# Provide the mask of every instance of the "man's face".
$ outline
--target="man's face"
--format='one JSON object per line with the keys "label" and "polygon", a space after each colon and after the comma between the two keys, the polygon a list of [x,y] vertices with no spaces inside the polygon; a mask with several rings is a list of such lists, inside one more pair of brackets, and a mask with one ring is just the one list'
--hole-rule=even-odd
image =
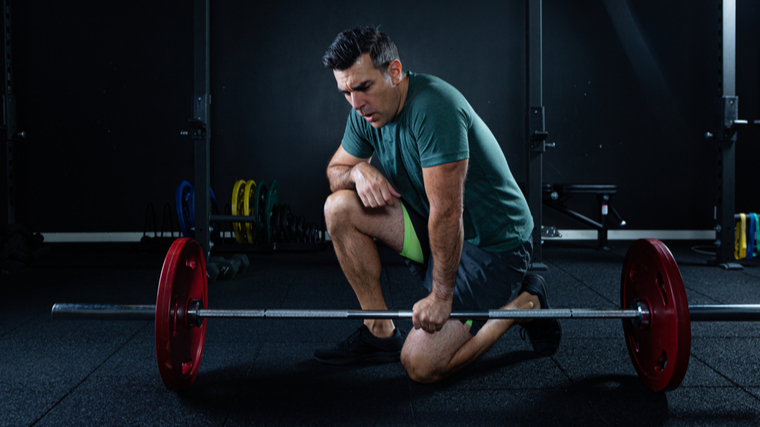
{"label": "man's face", "polygon": [[355,110],[375,128],[379,129],[393,120],[403,106],[398,85],[401,77],[400,63],[396,61],[389,67],[387,76],[375,68],[369,53],[361,55],[351,67],[343,71],[333,70],[340,91]]}

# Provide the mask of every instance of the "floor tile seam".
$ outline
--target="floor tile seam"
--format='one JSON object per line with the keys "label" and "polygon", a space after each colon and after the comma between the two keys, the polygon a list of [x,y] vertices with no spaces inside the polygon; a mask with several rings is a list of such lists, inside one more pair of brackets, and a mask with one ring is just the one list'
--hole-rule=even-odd
{"label": "floor tile seam", "polygon": [[688,283],[684,282],[684,287],[689,293],[696,294],[702,297],[706,298],[715,304],[726,304],[726,303],[712,295],[706,293],[701,291],[700,290],[689,285]]}
{"label": "floor tile seam", "polygon": [[544,260],[544,261],[549,263],[555,266],[559,270],[576,281],[589,290],[604,300],[612,304],[612,306],[617,308],[618,303],[610,300],[605,296],[592,287],[586,284],[584,281],[560,266],[559,264],[550,261]]}
{"label": "floor tile seam", "polygon": [[[277,319],[267,319],[271,321],[269,321],[266,330],[263,335],[262,344],[257,354],[257,358],[261,350],[265,344],[276,344],[284,342],[270,340],[272,333],[273,329]],[[291,278],[288,282],[286,290],[277,307],[277,309],[282,309],[294,284],[295,277],[297,273],[293,271]],[[293,343],[293,341],[287,341],[287,343]],[[254,357],[254,365],[256,359]]]}
{"label": "floor tile seam", "polygon": [[412,420],[413,426],[417,426],[416,416],[414,408],[414,403],[413,386],[412,381],[407,374],[406,379],[407,385],[408,387],[409,405],[412,416]]}
{"label": "floor tile seam", "polygon": [[383,267],[382,270],[385,277],[387,286],[388,288],[388,292],[390,300],[390,304],[387,305],[390,307],[395,307],[395,305],[389,274],[388,276],[388,271],[387,267]]}
{"label": "floor tile seam", "polygon": [[597,416],[606,426],[610,427],[612,426],[607,420],[597,409],[593,402],[589,400],[585,400],[585,402]]}
{"label": "floor tile seam", "polygon": [[[254,367],[260,355],[265,344],[262,344],[258,349],[252,360],[244,377],[244,381],[247,382]],[[237,407],[239,402],[242,397],[242,394],[239,394],[236,398],[234,403],[230,407],[230,408],[227,412],[224,422],[222,423],[222,427],[225,427],[229,421],[233,412]],[[270,326],[271,329],[271,323]]]}
{"label": "floor tile seam", "polygon": [[728,336],[724,335],[695,335],[692,330],[692,340],[696,339],[699,340],[739,340],[756,339],[760,338],[756,335],[749,334],[745,335]]}
{"label": "floor tile seam", "polygon": [[[470,388],[470,387],[447,390],[436,390],[434,394],[465,394],[475,392],[501,392],[510,391],[508,392],[517,391],[553,391],[557,392],[566,390],[570,386],[575,385],[574,384],[555,385],[540,387],[503,387],[499,388],[493,387],[480,387]],[[410,387],[410,392],[414,391]]]}
{"label": "floor tile seam", "polygon": [[36,320],[41,317],[49,315],[47,312],[46,313],[33,316],[29,318],[25,321],[19,324],[7,331],[0,334],[0,339],[3,339],[18,329]]}
{"label": "floor tile seam", "polygon": [[93,369],[78,383],[68,391],[46,411],[30,425],[30,427],[35,425],[41,421],[70,395],[75,391],[96,372],[119,352],[143,330],[151,323],[147,323],[138,329],[115,350],[97,366]]}
{"label": "floor tile seam", "polygon": [[[677,389],[740,389],[742,386],[730,385],[680,385]],[[760,385],[757,386],[760,387]]]}
{"label": "floor tile seam", "polygon": [[556,357],[552,357],[548,358],[550,359],[565,377],[568,382],[573,386],[574,382],[571,377],[568,373],[561,365],[557,359],[556,361]]}
{"label": "floor tile seam", "polygon": [[708,363],[693,352],[691,352],[690,355],[710,369],[717,374],[722,377],[727,381],[732,384],[737,388],[738,388],[755,400],[760,402],[760,396],[756,395],[750,391],[744,386],[738,383],[722,373]]}

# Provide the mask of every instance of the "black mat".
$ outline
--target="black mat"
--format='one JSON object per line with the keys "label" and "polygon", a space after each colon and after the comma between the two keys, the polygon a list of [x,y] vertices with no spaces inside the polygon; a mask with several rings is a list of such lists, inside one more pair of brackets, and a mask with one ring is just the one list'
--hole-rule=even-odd
{"label": "black mat", "polygon": [[[0,277],[5,295],[0,304],[0,426],[96,425],[275,426],[333,425],[486,426],[518,425],[651,426],[732,425],[760,425],[760,323],[692,323],[692,355],[683,385],[670,393],[652,393],[638,380],[626,349],[619,320],[564,320],[564,342],[554,357],[537,358],[515,330],[508,332],[482,359],[441,384],[421,385],[410,381],[401,365],[339,367],[322,365],[312,359],[313,348],[342,339],[358,327],[359,321],[211,320],[198,380],[188,392],[178,393],[165,389],[157,373],[152,322],[53,321],[48,313],[53,302],[153,303],[163,256],[129,250],[94,251],[57,247],[50,258],[26,270]],[[360,308],[331,250],[319,252],[251,256],[251,267],[242,277],[209,285],[211,308]],[[599,251],[585,244],[549,244],[543,248],[552,307],[616,308],[619,300],[620,271],[628,242],[615,242],[613,251]],[[682,269],[690,304],[760,303],[760,270],[752,262],[739,272],[705,266],[706,257],[691,250],[692,243],[668,242]],[[396,256],[383,249],[383,290],[390,309],[408,309],[426,293]],[[411,322],[400,321],[401,330],[409,330]]]}

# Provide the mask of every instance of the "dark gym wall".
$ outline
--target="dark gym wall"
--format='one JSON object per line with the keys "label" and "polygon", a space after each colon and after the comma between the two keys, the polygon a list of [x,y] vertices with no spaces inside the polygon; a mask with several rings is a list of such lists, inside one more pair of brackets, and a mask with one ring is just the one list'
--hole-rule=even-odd
{"label": "dark gym wall", "polygon": [[[339,144],[349,107],[337,91],[332,75],[320,62],[323,52],[339,31],[356,25],[377,24],[397,43],[405,69],[438,75],[459,88],[498,138],[517,179],[524,178],[525,68],[525,6],[522,0],[462,3],[433,1],[363,5],[355,2],[275,2],[213,1],[211,13],[212,103],[211,185],[222,204],[229,203],[235,179],[279,180],[282,200],[310,221],[320,221],[322,204],[329,191],[324,168]],[[146,205],[154,204],[160,222],[162,206],[173,201],[174,188],[181,179],[193,180],[192,143],[180,134],[191,114],[192,77],[192,1],[71,4],[29,0],[13,2],[14,67],[19,127],[30,136],[16,144],[17,221],[41,232],[142,231]],[[572,2],[544,0],[544,91],[549,139],[558,145],[544,156],[544,182],[619,184],[615,204],[633,229],[711,229],[716,183],[716,150],[702,135],[713,128],[718,69],[718,1],[630,2],[619,0]],[[750,0],[738,0],[737,86],[741,118],[758,119],[759,7]],[[751,181],[755,160],[760,157],[757,130],[741,133],[737,150],[737,211],[759,211]],[[545,224],[574,228],[581,226],[545,210]],[[593,201],[579,198],[579,209],[593,215]]]}
{"label": "dark gym wall", "polygon": [[296,213],[304,214],[312,221],[321,221],[322,205],[329,192],[325,168],[340,143],[350,106],[338,91],[333,73],[322,66],[321,57],[339,31],[359,25],[376,24],[391,37],[398,46],[402,63],[406,70],[435,74],[457,85],[504,145],[509,160],[520,175],[524,174],[522,149],[524,92],[524,5],[520,2],[450,2],[446,5],[433,1],[410,2],[399,8],[397,3],[367,6],[351,1],[327,2],[269,2],[263,5],[246,2],[215,2],[212,11],[212,29],[213,157],[212,183],[222,188],[214,191],[230,201],[232,185],[236,179],[278,180],[282,199]]}
{"label": "dark gym wall", "polygon": [[[620,192],[613,198],[613,204],[633,229],[711,229],[716,184],[715,147],[704,139],[705,132],[712,129],[713,105],[718,95],[718,7],[695,7],[692,1],[636,2],[615,0],[581,2],[552,1],[544,3],[545,35],[544,56],[545,102],[550,141],[556,141],[557,147],[544,155],[544,182],[591,184],[617,184]],[[573,207],[596,219],[597,204],[593,195],[574,196]],[[578,223],[560,216],[550,209],[544,209],[544,224],[576,228]]]}
{"label": "dark gym wall", "polygon": [[192,143],[179,135],[191,116],[190,106],[193,83],[193,19],[192,2],[183,1],[79,2],[53,2],[41,0],[14,0],[12,4],[13,70],[18,113],[18,129],[27,133],[28,138],[15,142],[17,221],[36,231],[51,232],[113,232],[142,230],[147,203],[155,204],[159,215],[164,204],[172,200],[173,189],[182,178],[191,176],[193,169]]}

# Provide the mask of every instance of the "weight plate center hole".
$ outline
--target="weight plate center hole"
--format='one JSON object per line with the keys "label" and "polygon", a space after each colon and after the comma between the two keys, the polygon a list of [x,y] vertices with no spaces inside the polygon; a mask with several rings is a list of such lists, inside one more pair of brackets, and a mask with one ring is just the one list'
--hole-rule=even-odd
{"label": "weight plate center hole", "polygon": [[665,350],[662,350],[662,352],[654,367],[656,372],[660,373],[664,372],[667,366],[668,358],[667,359],[667,354]]}
{"label": "weight plate center hole", "polygon": [[658,271],[656,275],[656,279],[657,287],[660,291],[664,306],[668,306],[668,296],[664,281],[661,272]]}

